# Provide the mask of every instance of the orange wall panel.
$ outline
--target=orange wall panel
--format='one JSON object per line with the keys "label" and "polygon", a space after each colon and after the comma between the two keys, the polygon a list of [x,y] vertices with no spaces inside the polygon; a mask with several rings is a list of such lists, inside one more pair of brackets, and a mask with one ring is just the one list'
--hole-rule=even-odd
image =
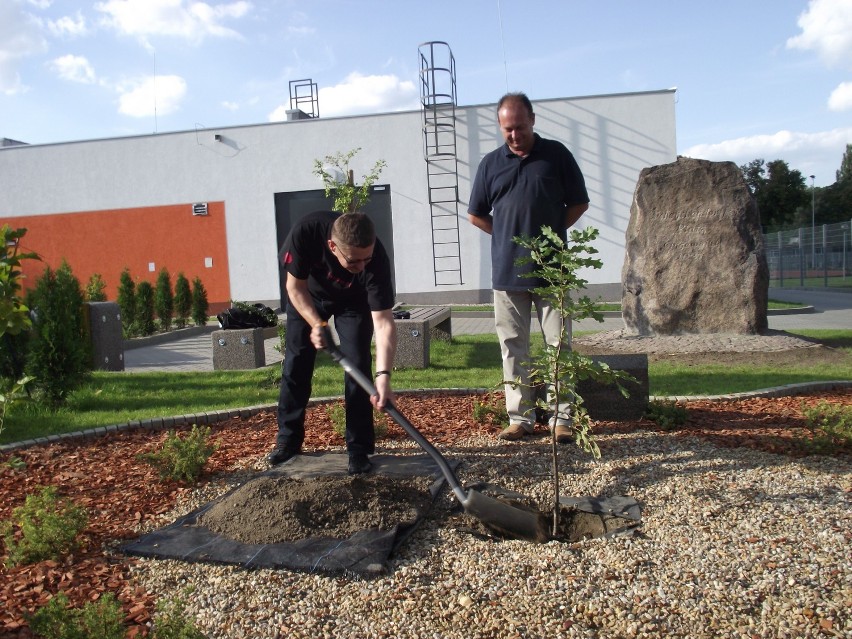
{"label": "orange wall panel", "polygon": [[166,268],[170,274],[173,288],[179,271],[191,281],[198,276],[206,289],[212,312],[228,305],[230,293],[224,202],[209,202],[207,216],[193,215],[191,203],[161,206],[4,218],[0,218],[0,226],[7,224],[13,228],[26,228],[27,232],[21,242],[21,250],[37,252],[43,261],[25,261],[23,265],[24,286],[30,289],[47,266],[56,269],[65,259],[84,288],[92,274],[99,273],[107,284],[107,295],[110,300],[116,300],[121,272],[127,267],[136,283],[146,280],[154,284],[161,269]]}

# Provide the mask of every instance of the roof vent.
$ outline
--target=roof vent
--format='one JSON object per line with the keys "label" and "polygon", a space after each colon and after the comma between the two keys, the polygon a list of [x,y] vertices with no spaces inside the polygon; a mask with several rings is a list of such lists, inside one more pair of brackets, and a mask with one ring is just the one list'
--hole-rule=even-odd
{"label": "roof vent", "polygon": [[195,216],[204,216],[208,215],[208,205],[205,201],[201,203],[194,203],[192,206],[192,214]]}

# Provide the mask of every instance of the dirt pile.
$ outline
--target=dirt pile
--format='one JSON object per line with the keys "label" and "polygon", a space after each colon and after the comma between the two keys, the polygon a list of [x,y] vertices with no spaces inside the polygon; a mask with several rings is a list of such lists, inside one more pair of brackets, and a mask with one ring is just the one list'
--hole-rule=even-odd
{"label": "dirt pile", "polygon": [[367,475],[363,476],[329,476],[305,480],[282,477],[261,477],[251,481],[225,496],[199,517],[198,523],[223,536],[243,543],[260,544],[295,541],[315,537],[347,538],[359,531],[370,529],[391,530],[395,525],[412,522],[428,510],[432,498],[423,479]]}

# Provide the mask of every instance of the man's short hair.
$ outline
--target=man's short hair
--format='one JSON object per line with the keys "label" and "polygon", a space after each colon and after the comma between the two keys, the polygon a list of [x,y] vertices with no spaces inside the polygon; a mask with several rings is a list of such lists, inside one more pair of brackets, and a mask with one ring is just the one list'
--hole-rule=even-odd
{"label": "man's short hair", "polygon": [[527,95],[522,92],[511,92],[502,96],[498,103],[497,108],[498,115],[505,103],[510,102],[517,102],[523,105],[531,117],[534,115],[532,104]]}
{"label": "man's short hair", "polygon": [[332,229],[332,239],[337,243],[347,246],[362,248],[366,248],[372,246],[375,242],[376,236],[374,224],[370,217],[363,213],[355,212],[342,214],[333,224]]}

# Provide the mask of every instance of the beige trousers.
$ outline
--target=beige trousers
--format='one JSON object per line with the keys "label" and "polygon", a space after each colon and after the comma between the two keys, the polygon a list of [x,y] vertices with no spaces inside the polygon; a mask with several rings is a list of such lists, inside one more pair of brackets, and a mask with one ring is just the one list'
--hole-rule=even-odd
{"label": "beige trousers", "polygon": [[[533,432],[535,421],[536,390],[530,386],[530,338],[532,309],[534,305],[545,343],[556,346],[561,334],[563,317],[541,296],[528,291],[502,291],[494,290],[495,326],[501,348],[503,367],[503,381],[520,380],[519,385],[505,384],[506,407],[511,425],[520,424],[529,432]],[[559,415],[555,414],[555,399],[552,385],[548,385],[545,393],[551,416],[549,424],[570,424],[570,414],[566,407],[560,406]],[[571,318],[567,318],[565,346],[571,349]]]}

